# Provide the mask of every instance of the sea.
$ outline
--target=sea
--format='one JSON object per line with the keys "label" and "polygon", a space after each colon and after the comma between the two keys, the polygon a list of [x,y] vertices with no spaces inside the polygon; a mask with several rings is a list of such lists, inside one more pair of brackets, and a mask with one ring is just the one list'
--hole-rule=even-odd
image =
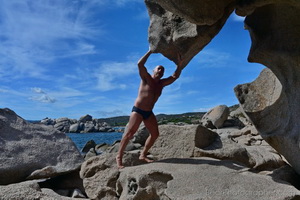
{"label": "sea", "polygon": [[100,144],[105,143],[110,145],[114,143],[115,141],[120,140],[121,140],[123,132],[96,132],[94,133],[66,133],[66,134],[75,144],[79,151],[83,150],[82,149],[88,141],[93,140],[94,140],[96,144]]}

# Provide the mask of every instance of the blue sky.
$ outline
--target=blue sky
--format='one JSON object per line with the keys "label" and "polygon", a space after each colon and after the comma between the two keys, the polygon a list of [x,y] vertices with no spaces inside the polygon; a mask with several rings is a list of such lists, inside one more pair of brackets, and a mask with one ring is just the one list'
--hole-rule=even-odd
{"label": "blue sky", "polygon": [[[143,0],[8,0],[0,0],[0,94],[0,108],[9,108],[25,119],[32,120],[39,120],[46,117],[53,118],[67,117],[77,119],[86,114],[90,114],[95,118],[102,118],[125,115],[129,115],[135,99],[140,80],[136,64],[138,60],[148,49],[147,33],[149,24],[149,17]],[[166,87],[154,110],[155,113],[175,114],[180,113],[206,111],[215,106],[222,104],[230,106],[238,103],[233,91],[235,85],[253,81],[264,67],[254,63],[248,63],[247,58],[251,43],[248,31],[243,29],[243,18],[232,15],[227,21],[220,33],[192,60],[184,70],[180,78],[173,85]],[[176,66],[166,58],[159,54],[152,54],[146,64],[149,73],[158,63],[166,67],[165,76],[172,74]]]}

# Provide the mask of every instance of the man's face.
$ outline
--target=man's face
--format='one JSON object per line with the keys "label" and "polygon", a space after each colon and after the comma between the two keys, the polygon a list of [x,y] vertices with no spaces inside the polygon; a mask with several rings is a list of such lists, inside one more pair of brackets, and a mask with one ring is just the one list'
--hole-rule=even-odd
{"label": "man's face", "polygon": [[164,67],[160,65],[158,65],[154,70],[153,72],[154,76],[155,77],[159,77],[159,78],[163,77],[164,73]]}

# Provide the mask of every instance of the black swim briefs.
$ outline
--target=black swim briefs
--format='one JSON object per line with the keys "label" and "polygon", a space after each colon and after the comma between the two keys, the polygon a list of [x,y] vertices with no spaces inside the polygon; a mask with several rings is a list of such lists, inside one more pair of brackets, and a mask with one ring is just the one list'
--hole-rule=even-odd
{"label": "black swim briefs", "polygon": [[134,106],[133,105],[132,112],[136,112],[140,114],[140,116],[141,114],[144,120],[148,119],[151,115],[152,114],[154,113],[151,111],[145,111],[138,108]]}

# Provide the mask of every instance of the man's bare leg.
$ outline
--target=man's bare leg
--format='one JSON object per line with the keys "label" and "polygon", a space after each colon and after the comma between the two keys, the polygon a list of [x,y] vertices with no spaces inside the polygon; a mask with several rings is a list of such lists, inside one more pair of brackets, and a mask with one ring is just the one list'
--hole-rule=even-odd
{"label": "man's bare leg", "polygon": [[159,135],[158,126],[156,118],[154,114],[153,114],[146,120],[144,120],[144,123],[150,134],[146,141],[144,148],[140,155],[139,159],[148,162],[153,162],[153,160],[150,160],[147,156],[149,149],[151,148],[158,137]]}
{"label": "man's bare leg", "polygon": [[127,128],[121,141],[120,144],[117,156],[116,157],[117,166],[119,169],[124,168],[122,161],[124,151],[129,141],[133,136],[138,129],[142,121],[143,120],[141,115],[135,112],[132,112],[131,114]]}

